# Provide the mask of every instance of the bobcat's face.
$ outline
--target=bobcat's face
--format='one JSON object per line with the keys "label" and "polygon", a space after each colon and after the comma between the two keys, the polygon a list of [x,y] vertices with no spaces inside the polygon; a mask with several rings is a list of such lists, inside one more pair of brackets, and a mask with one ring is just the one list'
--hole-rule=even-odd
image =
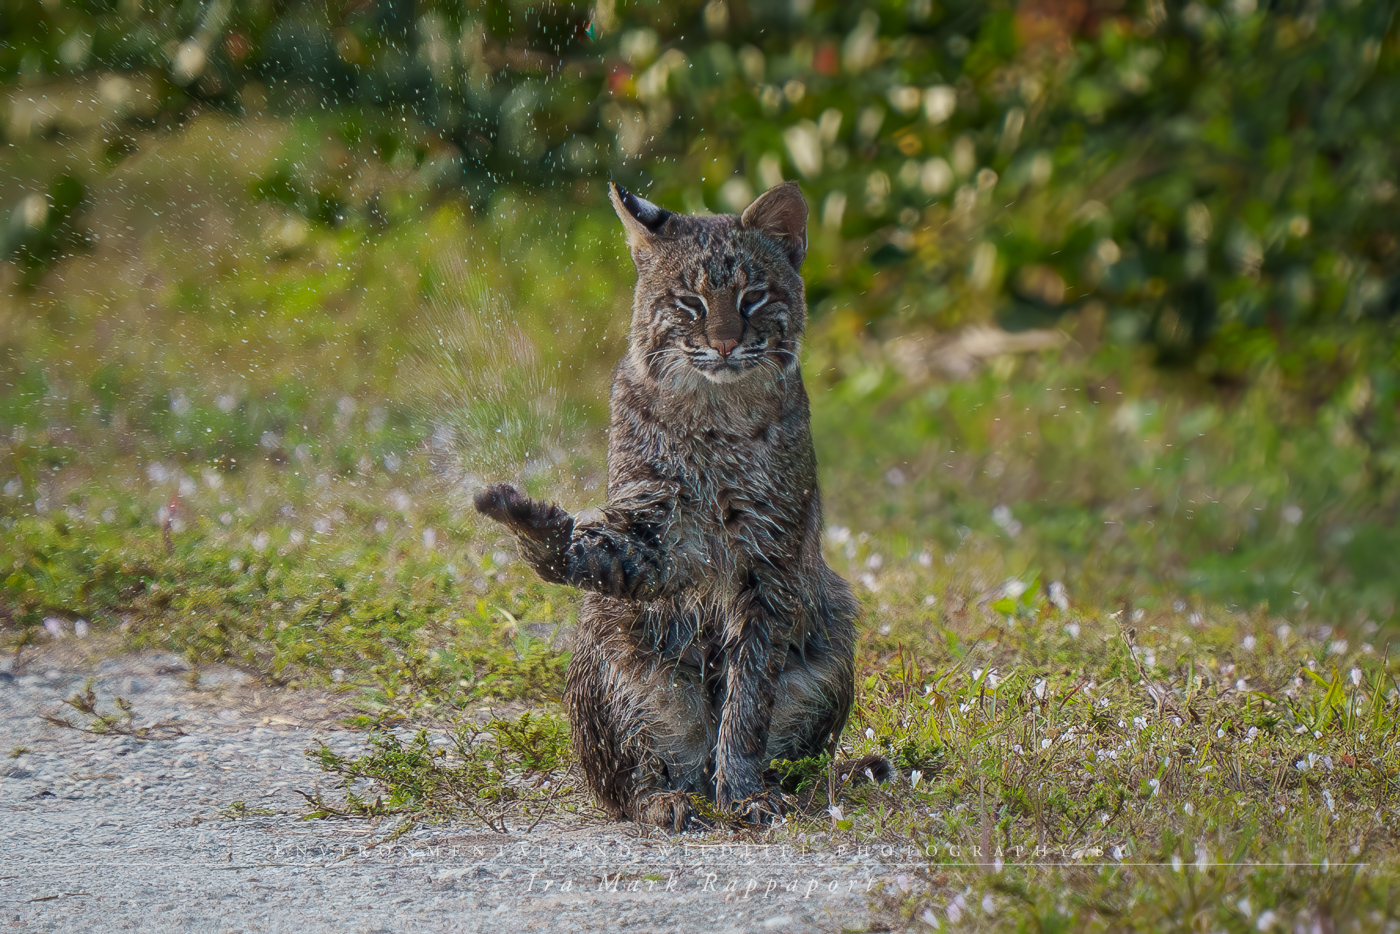
{"label": "bobcat's face", "polygon": [[705,248],[694,242],[687,244],[696,254],[681,263],[677,273],[647,284],[645,307],[647,351],[669,367],[688,366],[713,382],[728,382],[762,366],[780,372],[797,361],[802,324],[800,279],[794,296],[790,276],[776,276],[753,256],[741,256],[727,236],[722,243]]}
{"label": "bobcat's face", "polygon": [[614,202],[626,226],[639,274],[632,331],[632,352],[648,372],[667,385],[691,383],[696,376],[713,383],[737,382],[760,374],[781,375],[797,365],[805,319],[804,287],[796,269],[805,250],[806,207],[795,185],[787,184],[759,198],[743,216],[685,217],[668,212],[614,187]]}

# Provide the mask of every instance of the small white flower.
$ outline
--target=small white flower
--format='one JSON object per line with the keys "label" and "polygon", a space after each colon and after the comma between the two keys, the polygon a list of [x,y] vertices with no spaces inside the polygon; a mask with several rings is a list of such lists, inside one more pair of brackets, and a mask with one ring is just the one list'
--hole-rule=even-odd
{"label": "small white flower", "polygon": [[1033,689],[1035,696],[1039,699],[1043,699],[1045,696],[1047,687],[1045,679],[1037,679],[1033,685]]}
{"label": "small white flower", "polygon": [[1244,637],[1241,642],[1242,648],[1247,651],[1252,651],[1256,648],[1257,641],[1255,636],[1251,634]]}
{"label": "small white flower", "polygon": [[1252,907],[1247,897],[1241,897],[1237,903],[1238,910],[1247,918],[1253,916]]}
{"label": "small white flower", "polygon": [[1052,740],[1048,738],[1043,738],[1040,745],[1042,750],[1050,748],[1052,744]]}
{"label": "small white flower", "polygon": [[1173,853],[1171,860],[1171,864],[1175,872],[1180,872],[1182,868],[1182,861],[1179,855]]}
{"label": "small white flower", "polygon": [[77,619],[74,625],[74,631],[77,638],[86,638],[89,633],[89,625],[87,621],[83,619]]}
{"label": "small white flower", "polygon": [[1355,667],[1350,670],[1350,678],[1354,686],[1360,686],[1362,679],[1362,673],[1360,669]]}
{"label": "small white flower", "polygon": [[934,914],[931,908],[925,908],[920,916],[923,921],[935,930],[940,930],[940,923],[938,919]]}
{"label": "small white flower", "polygon": [[1270,910],[1266,910],[1259,915],[1256,924],[1256,929],[1262,932],[1270,930],[1275,924],[1277,917],[1274,911]]}
{"label": "small white flower", "polygon": [[1159,779],[1153,778],[1148,783],[1152,790],[1152,795],[1156,796],[1160,794],[1160,783]]}
{"label": "small white flower", "polygon": [[981,903],[981,907],[984,913],[990,916],[995,914],[995,903],[990,893],[983,896]]}
{"label": "small white flower", "polygon": [[867,739],[872,740],[876,737],[873,728],[867,727],[865,733]]}
{"label": "small white flower", "polygon": [[910,772],[911,788],[917,788],[923,776],[921,770],[914,770]]}
{"label": "small white flower", "polygon": [[1190,802],[1186,802],[1183,806],[1183,811],[1189,816],[1194,816],[1194,805]]}
{"label": "small white flower", "polygon": [[1335,813],[1335,803],[1332,794],[1327,790],[1322,791],[1324,801],[1329,812]]}
{"label": "small white flower", "polygon": [[844,814],[842,808],[836,805],[829,805],[828,812],[834,821],[840,821],[844,820]]}
{"label": "small white flower", "polygon": [[1216,736],[1218,738],[1222,738],[1225,736],[1225,732],[1222,727],[1221,729],[1217,729]]}

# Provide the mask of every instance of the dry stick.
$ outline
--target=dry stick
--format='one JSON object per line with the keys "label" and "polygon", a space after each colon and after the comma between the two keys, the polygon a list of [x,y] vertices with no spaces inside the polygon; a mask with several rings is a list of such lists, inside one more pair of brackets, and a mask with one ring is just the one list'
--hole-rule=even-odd
{"label": "dry stick", "polygon": [[1132,639],[1119,618],[1118,623],[1120,635],[1128,649],[1131,658],[1148,694],[1156,702],[1156,718],[1161,720],[1166,703],[1167,691],[1149,678],[1133,647]]}
{"label": "dry stick", "polygon": [[835,816],[831,812],[831,808],[836,807],[836,789],[835,782],[836,754],[839,744],[839,738],[834,730],[827,750],[829,762],[828,769],[828,812],[831,817],[833,829],[835,829]]}
{"label": "dry stick", "polygon": [[562,780],[559,783],[555,784],[550,793],[533,822],[526,828],[525,833],[530,833],[549,811],[549,808],[563,784]]}
{"label": "dry stick", "polygon": [[172,533],[172,521],[178,509],[180,498],[178,490],[172,497],[167,506],[161,521],[161,531],[164,547],[167,554],[173,554],[174,549]]}
{"label": "dry stick", "polygon": [[985,778],[979,775],[979,784],[978,788],[980,816],[981,844],[980,860],[984,868],[991,862],[991,848],[993,828],[987,806],[985,792]]}
{"label": "dry stick", "polygon": [[413,816],[409,816],[394,829],[379,839],[370,841],[366,846],[352,853],[346,852],[333,862],[337,863],[355,856],[359,856],[376,848],[382,844],[392,842],[405,834],[418,824],[418,819]]}

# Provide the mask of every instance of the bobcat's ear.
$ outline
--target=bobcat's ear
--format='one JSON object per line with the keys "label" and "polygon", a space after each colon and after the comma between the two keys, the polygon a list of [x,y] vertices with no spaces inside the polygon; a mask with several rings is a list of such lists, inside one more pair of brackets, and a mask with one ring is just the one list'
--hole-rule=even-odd
{"label": "bobcat's ear", "polygon": [[660,230],[671,216],[671,212],[635,195],[614,182],[610,184],[610,199],[624,227],[628,246],[635,261],[644,253],[649,253],[657,240],[661,238]]}
{"label": "bobcat's ear", "polygon": [[783,245],[794,268],[799,269],[807,249],[807,232],[808,207],[796,182],[788,181],[774,187],[757,198],[742,214],[741,224],[744,228],[761,231],[776,239]]}

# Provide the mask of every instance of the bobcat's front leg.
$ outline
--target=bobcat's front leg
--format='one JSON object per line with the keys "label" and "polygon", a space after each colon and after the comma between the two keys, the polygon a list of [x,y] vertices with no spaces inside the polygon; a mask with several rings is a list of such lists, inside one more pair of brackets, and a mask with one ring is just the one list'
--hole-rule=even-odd
{"label": "bobcat's front leg", "polygon": [[786,660],[787,640],[776,638],[782,607],[773,595],[755,586],[740,595],[733,620],[728,621],[724,652],[724,689],[716,754],[716,800],[721,810],[743,807],[748,816],[761,820],[776,816],[776,802],[770,800],[762,776],[768,765],[767,750],[778,681]]}
{"label": "bobcat's front leg", "polygon": [[619,522],[615,514],[612,520],[595,525],[577,526],[565,557],[566,575],[570,583],[585,589],[622,599],[651,600],[662,596],[669,583],[669,565],[661,541],[660,524],[647,521],[644,516],[627,514]]}
{"label": "bobcat's front leg", "polygon": [[663,511],[645,506],[633,509],[611,508],[604,522],[579,526],[568,512],[553,504],[539,502],[524,495],[509,483],[497,483],[478,492],[474,500],[477,511],[509,527],[519,540],[524,558],[548,582],[569,584],[622,599],[648,600],[658,597],[668,585],[667,561],[662,547]]}
{"label": "bobcat's front leg", "polygon": [[492,485],[475,493],[474,504],[479,512],[507,526],[516,535],[521,547],[522,555],[544,580],[554,583],[570,583],[567,572],[566,552],[573,536],[574,520],[570,514],[555,504],[537,501],[521,493],[512,484],[501,482]]}

